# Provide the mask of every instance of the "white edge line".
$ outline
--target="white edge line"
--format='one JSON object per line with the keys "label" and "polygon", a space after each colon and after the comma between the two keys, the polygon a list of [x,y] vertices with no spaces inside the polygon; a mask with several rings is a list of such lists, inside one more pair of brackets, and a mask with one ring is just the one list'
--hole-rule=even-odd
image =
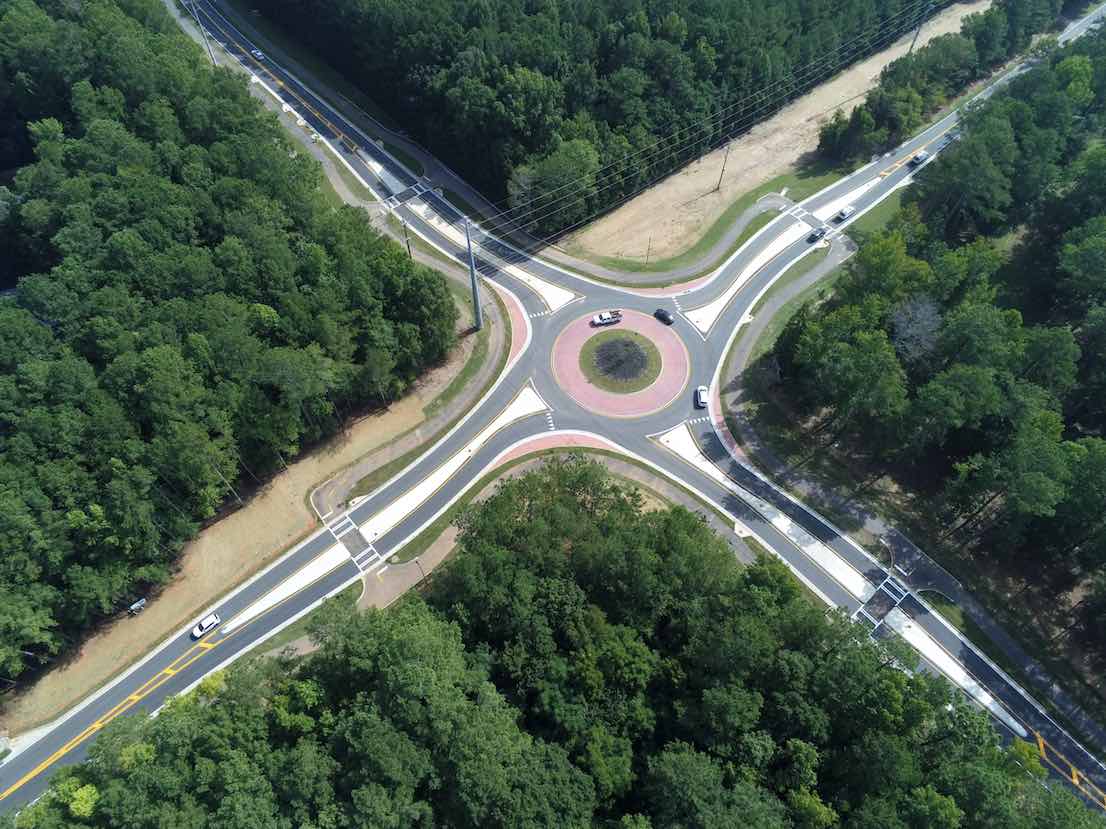
{"label": "white edge line", "polygon": [[[100,688],[85,697],[56,719],[35,729],[29,729],[25,734],[38,730],[42,732],[35,738],[13,748],[4,760],[5,764],[71,719],[145,666],[149,661],[158,656],[179,637],[187,632],[193,623],[189,622],[169,635],[136,662],[132,664]],[[328,527],[323,526],[318,531],[294,546],[264,568],[251,576],[231,591],[220,597],[212,604],[192,617],[193,619],[202,618],[239,594],[321,535],[331,533]],[[20,735],[15,735],[12,739],[14,744]]]}
{"label": "white edge line", "polygon": [[[33,739],[17,744],[18,735],[13,736],[13,748],[4,760],[5,764],[52,732],[142,668],[151,660],[159,655],[191,627],[190,623],[170,634],[137,662],[132,664],[105,685],[84,698],[57,719],[38,727],[42,732]],[[431,446],[416,459],[415,465],[446,441],[471,418],[495,391],[522,357],[531,343],[532,337],[532,328],[525,312],[525,307],[511,290],[487,277],[483,278],[518,303],[525,321],[526,335],[522,348],[513,360],[508,362],[495,382],[462,419],[458,421],[450,431]],[[290,549],[263,569],[257,572],[228,593],[219,597],[203,610],[196,614],[194,618],[201,618],[232,599],[322,534],[333,533],[326,525]],[[364,497],[369,498],[391,484],[408,470],[404,468],[375,490]],[[352,511],[352,507],[344,511],[345,518]],[[509,311],[506,322],[510,328]],[[312,502],[312,509],[317,513]],[[334,514],[334,509],[327,516]],[[29,729],[27,733],[37,729]]]}
{"label": "white edge line", "polygon": [[[1052,718],[1043,706],[988,657],[972,642],[950,624],[943,616],[920,597],[915,590],[909,591],[933,615],[937,617],[957,638],[965,644],[1028,702],[1049,722],[1058,730],[1062,732],[1092,760],[1101,768],[1106,769],[1104,764]],[[719,430],[720,410],[717,417],[712,411],[711,424],[718,440],[725,448],[730,457],[780,494],[824,523],[871,562],[882,569],[887,569],[850,536],[809,506],[803,503],[763,475],[756,467],[736,456]],[[743,324],[739,323],[731,334],[722,353],[728,354]],[[718,363],[712,382],[712,389],[719,388],[719,379],[725,360]],[[749,307],[754,307],[762,294],[768,290],[769,284],[755,298]],[[805,251],[788,264],[788,269],[806,255]],[[714,397],[712,392],[710,399],[713,405]]]}

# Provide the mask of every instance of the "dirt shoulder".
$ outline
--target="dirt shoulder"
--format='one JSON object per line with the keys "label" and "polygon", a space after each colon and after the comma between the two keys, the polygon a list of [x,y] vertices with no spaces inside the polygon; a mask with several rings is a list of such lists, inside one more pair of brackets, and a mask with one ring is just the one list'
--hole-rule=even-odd
{"label": "dirt shoulder", "polygon": [[[884,66],[907,53],[913,35],[906,35],[884,51],[852,67],[808,93],[730,144],[730,153],[721,187],[714,192],[725,153],[724,146],[699,159],[564,241],[563,246],[568,253],[579,258],[604,257],[644,260],[648,254],[653,260],[673,258],[693,246],[738,198],[768,181],[796,168],[802,158],[817,148],[819,127],[839,108],[848,113],[860,103],[867,91],[874,87]],[[974,0],[948,8],[923,25],[919,46],[940,35],[959,31],[963,17],[989,8],[992,0]]]}
{"label": "dirt shoulder", "polygon": [[[478,335],[463,333],[472,325],[471,307],[459,301],[461,340],[446,362],[426,373],[406,396],[382,410],[353,421],[335,438],[317,447],[265,483],[244,506],[204,529],[182,552],[175,577],[151,598],[141,616],[108,622],[61,664],[16,696],[3,700],[0,716],[0,737],[23,733],[53,719],[120,673],[232,588],[240,584],[311,532],[318,525],[306,497],[315,487],[345,469],[355,467],[370,471],[417,447],[471,407],[501,363],[510,342],[507,324],[497,305],[487,297],[488,349],[471,381],[444,405],[433,405],[430,419],[425,414],[472,358]],[[350,191],[330,159],[308,141],[304,145],[321,161],[333,189],[348,202],[370,207]],[[467,275],[459,269],[446,274],[467,287]],[[426,264],[448,272],[439,261],[426,256]],[[296,138],[303,133],[287,123]]]}

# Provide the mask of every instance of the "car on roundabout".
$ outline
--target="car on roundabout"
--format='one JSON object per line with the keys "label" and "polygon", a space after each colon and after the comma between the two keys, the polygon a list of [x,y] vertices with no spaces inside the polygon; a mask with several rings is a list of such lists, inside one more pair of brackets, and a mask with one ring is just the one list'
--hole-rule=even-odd
{"label": "car on roundabout", "polygon": [[210,613],[198,622],[192,629],[191,633],[192,639],[200,639],[222,622],[217,613]]}
{"label": "car on roundabout", "polygon": [[674,315],[666,309],[662,308],[657,308],[654,313],[655,318],[666,325],[672,325],[675,320]]}
{"label": "car on roundabout", "polygon": [[619,309],[612,309],[607,311],[602,311],[592,317],[591,321],[591,325],[595,327],[607,326],[616,324],[622,320],[622,311]]}
{"label": "car on roundabout", "polygon": [[707,409],[709,402],[709,394],[708,387],[704,385],[701,385],[696,388],[694,398],[694,404],[697,409]]}

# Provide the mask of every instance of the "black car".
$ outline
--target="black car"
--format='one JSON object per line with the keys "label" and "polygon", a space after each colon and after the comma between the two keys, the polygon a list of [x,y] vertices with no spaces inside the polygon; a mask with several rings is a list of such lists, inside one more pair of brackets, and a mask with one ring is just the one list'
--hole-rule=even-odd
{"label": "black car", "polygon": [[654,313],[655,318],[667,325],[672,325],[674,322],[674,317],[671,312],[663,308],[657,308]]}
{"label": "black car", "polygon": [[807,238],[807,243],[814,243],[819,241],[825,237],[827,232],[826,227],[819,227],[812,232]]}

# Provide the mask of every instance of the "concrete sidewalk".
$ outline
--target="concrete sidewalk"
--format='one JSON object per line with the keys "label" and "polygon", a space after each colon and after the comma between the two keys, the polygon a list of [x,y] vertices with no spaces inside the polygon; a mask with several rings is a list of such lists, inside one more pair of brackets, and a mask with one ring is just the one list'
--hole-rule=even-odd
{"label": "concrete sidewalk", "polygon": [[889,553],[897,577],[914,591],[931,590],[941,593],[960,608],[1028,678],[1033,690],[1047,697],[1066,718],[1101,747],[1106,747],[1106,730],[1051,678],[1043,666],[1026,653],[1025,649],[1007,633],[954,576],[930,557],[882,516],[862,504],[844,498],[779,458],[757,433],[743,409],[748,397],[743,376],[749,364],[752,349],[774,316],[785,304],[822,279],[842,263],[845,256],[831,252],[831,256],[798,280],[771,297],[734,345],[735,353],[728,372],[720,378],[720,392],[726,400],[727,420],[748,463],[768,475],[779,485],[810,504],[827,504],[838,514],[848,515],[864,533],[879,541]]}

